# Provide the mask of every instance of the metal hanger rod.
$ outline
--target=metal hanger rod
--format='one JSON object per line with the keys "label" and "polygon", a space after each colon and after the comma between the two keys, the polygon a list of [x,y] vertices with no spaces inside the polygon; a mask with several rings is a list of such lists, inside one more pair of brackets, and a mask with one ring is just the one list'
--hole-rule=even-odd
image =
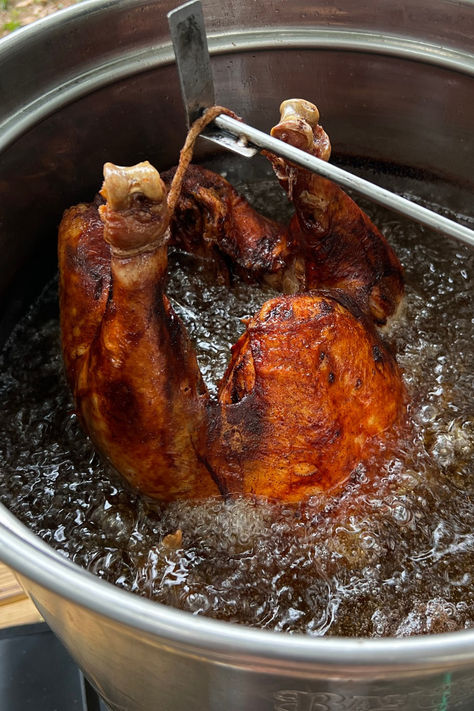
{"label": "metal hanger rod", "polygon": [[[364,196],[375,202],[410,218],[428,227],[474,247],[474,231],[398,195],[309,154],[231,117],[221,113],[200,135],[228,149],[250,158],[260,149],[266,149],[306,169],[314,172]],[[204,19],[200,0],[191,0],[169,12],[168,17],[186,114],[189,126],[207,108],[216,102]]]}
{"label": "metal hanger rod", "polygon": [[430,228],[454,238],[469,245],[474,247],[474,231],[398,195],[311,155],[263,132],[228,116],[222,114],[213,121],[219,128],[262,149],[268,150],[304,168],[314,172],[360,194],[381,205],[413,219]]}

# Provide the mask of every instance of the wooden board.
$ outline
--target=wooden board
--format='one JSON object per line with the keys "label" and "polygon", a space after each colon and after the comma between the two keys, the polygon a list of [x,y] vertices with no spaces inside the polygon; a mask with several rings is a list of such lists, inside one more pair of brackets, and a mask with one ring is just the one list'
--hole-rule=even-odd
{"label": "wooden board", "polygon": [[13,572],[4,564],[0,563],[0,628],[18,625],[38,622],[42,621],[41,616],[22,587],[17,580]]}

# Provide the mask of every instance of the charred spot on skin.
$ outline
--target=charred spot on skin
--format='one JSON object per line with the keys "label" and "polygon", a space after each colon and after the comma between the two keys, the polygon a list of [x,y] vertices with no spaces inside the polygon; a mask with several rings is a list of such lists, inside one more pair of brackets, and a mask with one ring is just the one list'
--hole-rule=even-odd
{"label": "charred spot on skin", "polygon": [[142,339],[144,335],[142,330],[138,331],[130,331],[127,335],[126,339],[128,343],[129,344],[133,347],[135,347],[139,344]]}
{"label": "charred spot on skin", "polygon": [[374,345],[372,348],[372,352],[373,358],[376,363],[383,363],[383,357],[378,345]]}
{"label": "charred spot on skin", "polygon": [[334,305],[329,302],[325,300],[322,300],[320,304],[320,309],[321,313],[326,314],[332,313],[334,310]]}
{"label": "charred spot on skin", "polygon": [[236,386],[235,381],[232,385],[232,391],[230,395],[230,400],[232,404],[233,405],[237,405],[238,402],[242,399],[238,390]]}
{"label": "charred spot on skin", "polygon": [[329,384],[333,384],[335,382],[336,378],[335,374],[332,372],[330,372],[328,376],[328,380]]}
{"label": "charred spot on skin", "polygon": [[286,320],[290,320],[294,315],[293,308],[285,303],[278,303],[266,314],[264,320],[268,321],[272,319]]}
{"label": "charred spot on skin", "polygon": [[360,389],[360,388],[362,385],[362,380],[359,378],[357,378],[355,385],[355,389]]}
{"label": "charred spot on skin", "polygon": [[245,361],[241,361],[236,367],[232,375],[232,387],[230,395],[231,404],[236,404],[240,402],[248,393],[246,386],[245,376],[242,380],[242,372],[243,374],[246,366]]}
{"label": "charred spot on skin", "polygon": [[324,361],[325,357],[326,357],[326,353],[323,351],[321,351],[319,357],[319,359],[321,362]]}
{"label": "charred spot on skin", "polygon": [[93,297],[95,301],[98,301],[102,296],[104,289],[104,283],[102,278],[99,278],[95,283],[94,288]]}
{"label": "charred spot on skin", "polygon": [[234,384],[234,386],[231,393],[231,403],[233,404],[237,404],[242,399],[240,394]]}
{"label": "charred spot on skin", "polygon": [[130,421],[138,419],[139,413],[136,401],[132,389],[126,381],[113,381],[108,384],[104,392],[105,398],[108,402],[110,412],[120,413],[120,420],[125,421]]}
{"label": "charred spot on skin", "polygon": [[242,439],[247,442],[247,452],[242,452],[242,456],[251,456],[252,443],[258,443],[261,438],[265,435],[266,423],[265,418],[266,410],[265,406],[259,400],[258,395],[254,390],[244,399],[237,403],[235,407],[229,406],[227,410],[227,421],[231,428],[237,427],[241,433]]}

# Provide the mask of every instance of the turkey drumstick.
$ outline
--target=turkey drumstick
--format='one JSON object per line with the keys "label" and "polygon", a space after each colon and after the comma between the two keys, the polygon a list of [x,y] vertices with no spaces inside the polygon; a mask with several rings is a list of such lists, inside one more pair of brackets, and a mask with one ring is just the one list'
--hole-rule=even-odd
{"label": "turkey drumstick", "polygon": [[[184,496],[188,498],[203,497],[220,493],[198,455],[205,432],[205,402],[208,397],[187,332],[163,292],[167,273],[168,212],[165,187],[156,170],[145,162],[129,169],[105,164],[102,193],[107,202],[98,209],[102,221],[102,239],[109,248],[108,297],[100,296],[101,314],[99,319],[93,309],[95,294],[88,291],[70,293],[70,286],[98,270],[99,252],[94,252],[91,237],[96,241],[97,219],[80,205],[66,212],[60,232],[61,303],[63,351],[79,414],[96,446],[126,479],[145,493],[163,500]],[[91,341],[80,353],[71,354],[71,336],[80,329]],[[74,300],[82,313],[90,310],[90,327],[78,324],[72,309],[65,306]],[[80,256],[85,251],[91,254],[85,269]]]}
{"label": "turkey drumstick", "polygon": [[[345,192],[333,182],[270,153],[266,153],[282,186],[294,204],[295,214],[288,228],[288,238],[294,258],[300,265],[298,271],[301,275],[302,289],[337,288],[353,296],[361,309],[380,326],[395,313],[403,295],[403,273],[399,260],[383,236],[367,216]],[[319,158],[328,161],[331,151],[330,140],[319,123],[319,112],[312,103],[299,99],[282,102],[280,122],[271,130],[271,135]]]}

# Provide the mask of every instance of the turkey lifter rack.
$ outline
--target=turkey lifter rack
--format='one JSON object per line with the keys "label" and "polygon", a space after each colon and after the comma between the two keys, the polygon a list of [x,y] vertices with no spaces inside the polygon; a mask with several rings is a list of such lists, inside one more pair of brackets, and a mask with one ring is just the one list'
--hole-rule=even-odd
{"label": "turkey lifter rack", "polygon": [[[201,132],[203,137],[246,157],[252,157],[262,148],[358,193],[379,204],[469,245],[474,247],[474,231],[398,195],[309,154],[229,116],[221,114]],[[202,8],[200,0],[192,0],[167,13],[180,81],[182,94],[187,116],[188,126],[208,108],[215,104],[215,95]]]}

